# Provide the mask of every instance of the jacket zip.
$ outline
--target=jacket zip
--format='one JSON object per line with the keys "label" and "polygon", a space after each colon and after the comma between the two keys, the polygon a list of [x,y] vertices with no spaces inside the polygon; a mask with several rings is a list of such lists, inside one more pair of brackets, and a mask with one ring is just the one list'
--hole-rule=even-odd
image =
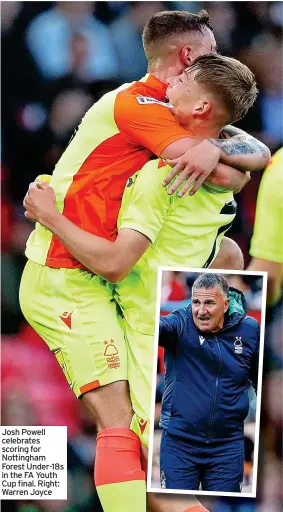
{"label": "jacket zip", "polygon": [[216,341],[219,353],[219,365],[217,374],[216,378],[215,389],[212,411],[209,426],[207,438],[206,443],[210,443],[210,435],[214,417],[215,412],[217,395],[219,382],[219,377],[220,371],[222,367],[222,362],[223,362],[221,350],[219,342],[217,337],[216,336]]}

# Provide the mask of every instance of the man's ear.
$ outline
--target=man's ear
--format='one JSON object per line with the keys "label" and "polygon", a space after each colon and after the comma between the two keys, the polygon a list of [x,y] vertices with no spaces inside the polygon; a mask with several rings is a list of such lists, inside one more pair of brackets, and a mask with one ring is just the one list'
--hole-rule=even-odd
{"label": "man's ear", "polygon": [[192,65],[193,61],[192,54],[192,49],[190,46],[186,46],[182,48],[181,53],[181,60],[184,66],[184,68],[186,68]]}
{"label": "man's ear", "polygon": [[225,313],[227,312],[229,308],[230,300],[228,297],[225,301],[224,308],[224,313]]}
{"label": "man's ear", "polygon": [[192,113],[192,117],[201,119],[208,116],[211,112],[211,104],[209,101],[205,100],[198,100],[195,105]]}

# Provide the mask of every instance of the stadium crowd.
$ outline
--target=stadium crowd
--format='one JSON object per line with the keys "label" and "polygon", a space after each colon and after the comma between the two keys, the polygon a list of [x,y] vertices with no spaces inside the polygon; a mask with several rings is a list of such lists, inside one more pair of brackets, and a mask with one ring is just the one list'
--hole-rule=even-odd
{"label": "stadium crowd", "polygon": [[[239,126],[267,144],[273,153],[283,144],[282,135],[283,106],[282,101],[282,35],[283,13],[282,2],[109,2],[20,2],[10,1],[1,3],[2,81],[2,195],[1,199],[2,221],[1,251],[2,255],[2,425],[68,425],[69,488],[67,501],[21,502],[3,501],[3,510],[23,512],[39,511],[56,512],[102,511],[97,496],[93,493],[94,425],[71,393],[55,361],[40,339],[24,321],[19,307],[18,291],[21,274],[25,263],[24,249],[26,240],[33,227],[24,217],[22,201],[29,184],[38,174],[51,172],[80,120],[89,106],[106,92],[126,81],[131,81],[145,74],[146,64],[141,41],[141,32],[145,23],[154,12],[169,9],[184,9],[197,13],[202,7],[208,10],[220,53],[238,58],[255,72],[259,89],[259,96],[255,106]],[[258,500],[213,499],[206,505],[214,512],[278,512],[282,505],[282,491],[280,483],[282,416],[282,350],[280,342],[282,335],[281,311],[278,307],[267,311],[267,316],[261,432],[261,445],[265,450],[260,450]],[[256,200],[261,173],[254,173],[251,181],[237,197],[238,209],[237,217],[228,235],[239,243],[244,253],[246,266],[249,260],[248,252],[253,228]],[[171,290],[164,290],[165,301],[186,299],[186,286],[175,276]],[[251,309],[256,309],[257,302],[256,293],[250,293],[250,283],[243,282]]]}

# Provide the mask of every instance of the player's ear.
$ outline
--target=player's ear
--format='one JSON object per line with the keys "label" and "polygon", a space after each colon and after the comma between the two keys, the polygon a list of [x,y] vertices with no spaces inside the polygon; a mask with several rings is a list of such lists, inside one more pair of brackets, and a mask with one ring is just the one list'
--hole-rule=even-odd
{"label": "player's ear", "polygon": [[192,50],[190,46],[186,46],[182,48],[181,53],[181,59],[182,63],[184,66],[184,68],[186,68],[192,65],[193,61],[192,52]]}
{"label": "player's ear", "polygon": [[192,116],[195,118],[199,118],[201,119],[208,116],[211,112],[211,104],[209,101],[205,100],[198,100],[195,104],[194,109],[192,113]]}

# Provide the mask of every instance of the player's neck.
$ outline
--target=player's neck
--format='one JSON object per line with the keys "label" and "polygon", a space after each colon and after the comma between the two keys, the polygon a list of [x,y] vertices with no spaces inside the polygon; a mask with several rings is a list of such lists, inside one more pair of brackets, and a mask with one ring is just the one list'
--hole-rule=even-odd
{"label": "player's neck", "polygon": [[176,62],[170,64],[170,62],[165,65],[163,60],[159,62],[157,61],[148,68],[148,72],[152,74],[162,82],[165,83],[167,82],[168,78],[182,74],[183,70],[183,68],[180,64],[180,66],[176,65]]}
{"label": "player's neck", "polygon": [[217,125],[211,121],[212,122],[202,122],[198,120],[190,119],[190,122],[186,125],[182,125],[185,129],[189,131],[197,138],[201,140],[208,138],[218,138],[221,131],[222,127]]}

